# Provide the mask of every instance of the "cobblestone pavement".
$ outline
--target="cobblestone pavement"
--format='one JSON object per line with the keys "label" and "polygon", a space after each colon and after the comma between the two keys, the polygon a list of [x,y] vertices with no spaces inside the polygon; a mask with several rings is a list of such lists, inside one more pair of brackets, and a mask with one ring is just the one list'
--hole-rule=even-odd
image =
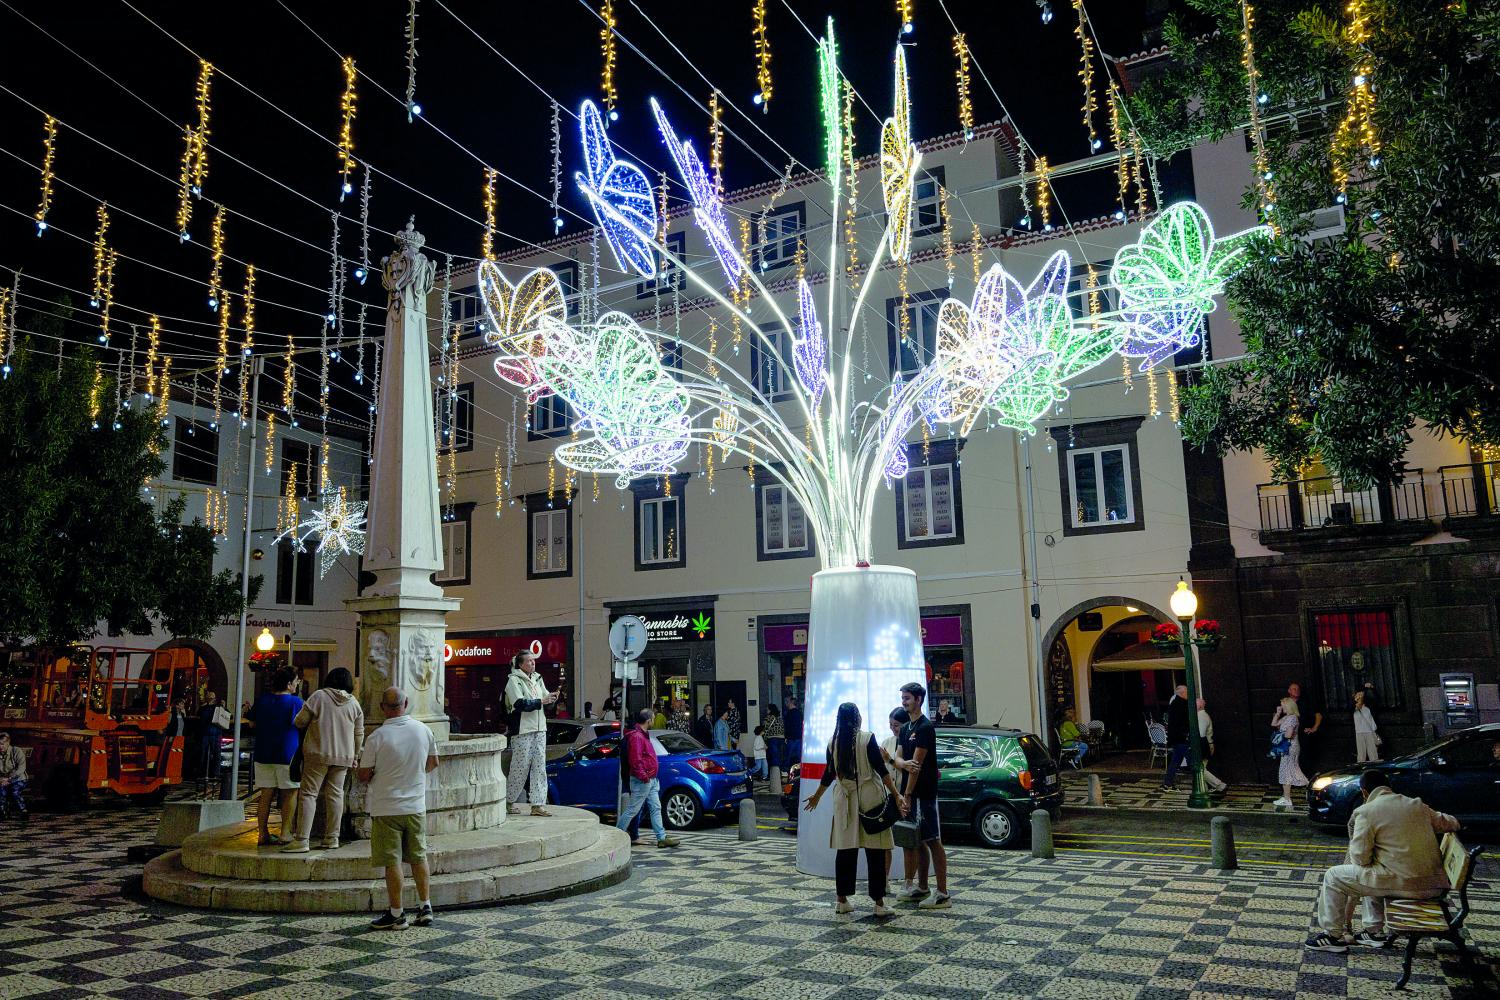
{"label": "cobblestone pavement", "polygon": [[[716,997],[981,1000],[1029,997],[1089,1000],[1189,1000],[1224,997],[1382,997],[1400,974],[1396,952],[1313,953],[1302,946],[1320,872],[1308,866],[1263,864],[1224,876],[1190,860],[1072,850],[1049,862],[962,845],[953,849],[952,911],[903,910],[890,922],[876,921],[864,899],[851,917],[834,915],[830,884],[794,871],[795,840],[778,830],[741,844],[730,827],[688,833],[677,852],[639,851],[630,881],[604,892],[527,906],[442,912],[433,927],[378,933],[350,916],[265,916],[191,911],[146,901],[125,889],[140,867],[124,862],[125,847],[150,840],[156,814],[150,810],[100,808],[77,817],[39,817],[27,830],[5,828],[6,850],[0,861],[0,996],[9,999],[103,995],[147,999],[192,996],[336,999],[363,994],[441,999],[464,996],[712,998]],[[1455,956],[1422,945],[1409,996],[1494,998],[1497,982],[1487,961],[1475,981]],[[1485,885],[1476,894],[1470,936],[1487,955],[1500,955],[1500,894]]]}

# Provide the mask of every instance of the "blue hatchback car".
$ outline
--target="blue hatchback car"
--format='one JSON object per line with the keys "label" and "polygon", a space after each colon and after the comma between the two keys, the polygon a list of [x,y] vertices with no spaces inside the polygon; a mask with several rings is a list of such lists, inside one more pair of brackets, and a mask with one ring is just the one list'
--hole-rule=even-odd
{"label": "blue hatchback car", "polygon": [[[695,826],[707,813],[727,813],[736,809],[740,801],[752,796],[751,780],[743,756],[738,752],[707,749],[691,736],[674,730],[651,730],[650,737],[658,758],[658,774],[664,825],[677,830]],[[547,764],[550,802],[582,808],[614,814],[620,774],[620,736],[612,733],[571,751]]]}

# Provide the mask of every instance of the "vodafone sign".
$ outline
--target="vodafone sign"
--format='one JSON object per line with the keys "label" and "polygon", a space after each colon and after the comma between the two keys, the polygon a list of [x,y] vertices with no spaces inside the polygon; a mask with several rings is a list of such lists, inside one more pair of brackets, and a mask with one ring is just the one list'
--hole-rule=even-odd
{"label": "vodafone sign", "polygon": [[516,653],[529,650],[542,663],[566,662],[568,658],[570,635],[540,635],[533,633],[516,635],[490,635],[463,637],[450,637],[444,645],[444,663],[453,666],[508,666]]}

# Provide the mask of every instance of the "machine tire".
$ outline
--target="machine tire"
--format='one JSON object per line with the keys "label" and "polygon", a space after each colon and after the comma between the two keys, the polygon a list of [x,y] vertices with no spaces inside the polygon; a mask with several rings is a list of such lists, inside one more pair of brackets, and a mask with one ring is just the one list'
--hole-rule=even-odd
{"label": "machine tire", "polygon": [[44,787],[44,796],[49,807],[55,811],[67,814],[77,813],[87,808],[88,802],[88,790],[84,781],[74,768],[65,766],[53,768],[46,781]]}
{"label": "machine tire", "polygon": [[993,848],[1006,849],[1016,846],[1022,838],[1022,828],[1014,811],[1005,805],[993,802],[982,805],[976,812],[972,824],[975,835],[984,846]]}

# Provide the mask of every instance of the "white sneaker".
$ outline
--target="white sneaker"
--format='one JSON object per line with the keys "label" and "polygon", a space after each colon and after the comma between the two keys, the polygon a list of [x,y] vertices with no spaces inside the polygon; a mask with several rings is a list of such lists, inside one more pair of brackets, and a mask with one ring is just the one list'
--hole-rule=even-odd
{"label": "white sneaker", "polygon": [[311,849],[307,840],[294,840],[281,848],[281,853],[309,853]]}
{"label": "white sneaker", "polygon": [[835,914],[844,914],[851,913],[854,909],[851,903],[845,901],[843,902],[837,902],[835,908]]}
{"label": "white sneaker", "polygon": [[1273,807],[1278,808],[1285,808],[1290,809],[1293,804],[1291,800],[1283,797],[1284,798],[1279,798],[1273,803]]}
{"label": "white sneaker", "polygon": [[895,916],[896,911],[886,906],[884,900],[877,902],[873,911],[875,916],[879,918],[886,918]]}
{"label": "white sneaker", "polygon": [[921,909],[946,909],[951,908],[951,897],[945,893],[939,893],[923,900],[917,905]]}
{"label": "white sneaker", "polygon": [[928,895],[930,890],[926,888],[914,885],[907,885],[898,896],[899,901],[909,902],[918,900]]}

